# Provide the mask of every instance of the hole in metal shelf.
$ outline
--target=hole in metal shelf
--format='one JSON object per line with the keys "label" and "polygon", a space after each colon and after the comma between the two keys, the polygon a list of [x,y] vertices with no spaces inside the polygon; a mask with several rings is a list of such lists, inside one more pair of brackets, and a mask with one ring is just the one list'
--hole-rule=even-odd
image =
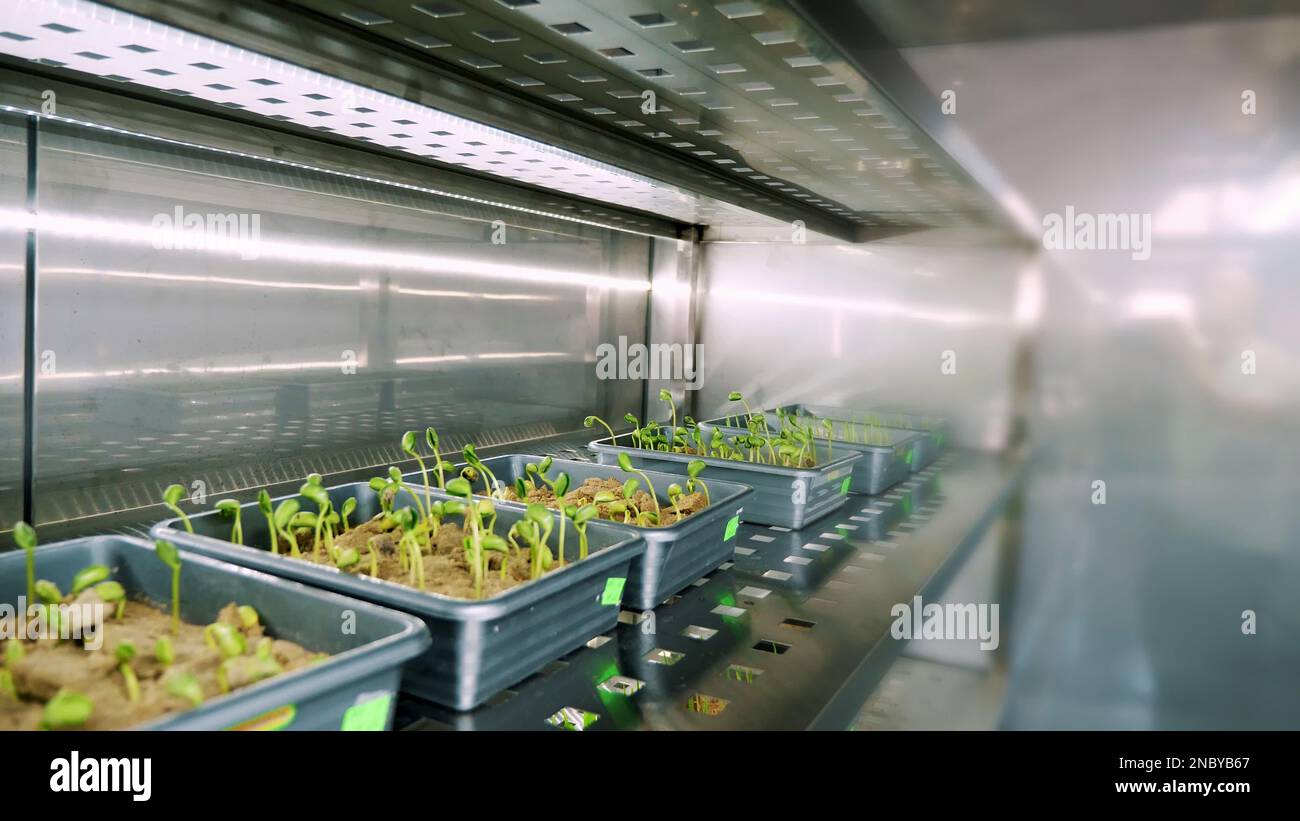
{"label": "hole in metal shelf", "polygon": [[356,11],[347,11],[341,12],[341,16],[353,22],[366,26],[386,24],[392,22],[389,18],[373,12],[362,10]]}
{"label": "hole in metal shelf", "polygon": [[807,620],[791,617],[784,619],[781,623],[782,626],[794,629],[807,630],[811,630],[817,623]]}
{"label": "hole in metal shelf", "polygon": [[784,558],[783,562],[802,566],[810,564],[812,560],[806,557],[790,555]]}
{"label": "hole in metal shelf", "polygon": [[753,548],[737,547],[733,549],[736,555],[747,556],[754,554],[756,552]]}
{"label": "hole in metal shelf", "polygon": [[612,59],[617,59],[634,56],[634,53],[628,49],[623,47],[597,48],[597,52],[606,57]]}
{"label": "hole in metal shelf", "polygon": [[569,22],[565,23],[553,24],[549,27],[562,34],[571,36],[589,33],[592,29],[578,22]]}
{"label": "hole in metal shelf", "polygon": [[461,16],[465,13],[462,9],[450,3],[444,2],[430,2],[424,3],[413,4],[412,9],[435,18],[443,18]]}
{"label": "hole in metal shelf", "polygon": [[729,19],[738,19],[762,15],[763,9],[749,0],[737,0],[739,1],[716,4],[715,9]]}
{"label": "hole in metal shelf", "polygon": [[753,645],[753,649],[777,655],[781,655],[787,652],[793,646],[789,644],[768,639],[761,639]]}
{"label": "hole in metal shelf", "polygon": [[646,684],[641,680],[620,675],[614,675],[597,685],[597,689],[609,693],[630,696],[641,690]]}
{"label": "hole in metal shelf", "polygon": [[541,65],[560,64],[567,62],[567,58],[555,52],[542,52],[534,54],[529,54],[525,55],[526,58]]}
{"label": "hole in metal shelf", "polygon": [[650,617],[645,613],[640,611],[620,610],[618,617],[618,622],[624,624],[635,625],[647,620]]}
{"label": "hole in metal shelf", "polygon": [[738,591],[738,595],[758,599],[762,599],[769,595],[771,591],[769,590],[752,586],[745,586]]}
{"label": "hole in metal shelf", "polygon": [[579,708],[565,707],[557,711],[545,720],[549,724],[569,731],[582,731],[589,728],[599,720],[599,715]]}
{"label": "hole in metal shelf", "polygon": [[684,658],[685,654],[661,648],[655,648],[644,656],[644,659],[649,662],[666,666],[670,666],[674,665]]}
{"label": "hole in metal shelf", "polygon": [[832,540],[842,540],[846,537],[842,534],[825,532],[819,535],[819,538],[822,538]]}
{"label": "hole in metal shelf", "polygon": [[645,28],[667,27],[676,25],[675,21],[660,13],[655,12],[651,13],[635,14],[630,16],[630,19],[638,25]]}
{"label": "hole in metal shelf", "polygon": [[726,699],[699,693],[690,696],[685,703],[686,710],[706,715],[713,716],[721,714],[729,703]]}
{"label": "hole in metal shelf", "polygon": [[592,649],[596,649],[611,641],[611,636],[601,635],[593,638],[586,642],[586,646]]}
{"label": "hole in metal shelf", "polygon": [[779,581],[785,581],[792,578],[792,574],[787,572],[775,570],[767,570],[761,575],[765,578],[768,578]]}
{"label": "hole in metal shelf", "polygon": [[775,537],[756,534],[750,536],[751,541],[763,543],[771,543]]}
{"label": "hole in metal shelf", "polygon": [[694,625],[690,625],[682,631],[682,635],[688,638],[699,641],[704,641],[710,639],[719,632],[715,629]]}
{"label": "hole in metal shelf", "polygon": [[802,549],[817,552],[823,552],[829,550],[829,547],[825,545],[814,543],[806,543],[801,546]]}
{"label": "hole in metal shelf", "polygon": [[803,602],[808,606],[826,609],[832,608],[838,605],[836,601],[819,597],[810,597]]}
{"label": "hole in metal shelf", "polygon": [[711,613],[725,617],[736,618],[743,616],[747,611],[743,608],[726,605],[720,605],[710,610]]}
{"label": "hole in metal shelf", "polygon": [[725,562],[719,565],[719,570],[728,570],[734,567],[734,562]]}
{"label": "hole in metal shelf", "polygon": [[684,53],[704,53],[713,51],[716,47],[697,39],[692,39],[673,42],[672,45],[680,51]]}
{"label": "hole in metal shelf", "polygon": [[763,674],[764,670],[760,668],[753,667],[737,664],[731,664],[726,669],[724,675],[729,678],[746,683],[753,683],[754,679]]}

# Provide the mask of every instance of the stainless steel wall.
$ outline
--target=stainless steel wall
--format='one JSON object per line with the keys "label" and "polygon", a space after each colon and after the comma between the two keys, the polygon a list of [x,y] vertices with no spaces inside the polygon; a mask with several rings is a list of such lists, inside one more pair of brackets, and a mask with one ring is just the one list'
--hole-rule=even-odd
{"label": "stainless steel wall", "polygon": [[958,443],[981,448],[1000,448],[1007,440],[1015,350],[1022,330],[1016,323],[1017,304],[1032,268],[1032,254],[1012,248],[982,244],[981,238],[949,231],[933,231],[865,245],[808,242],[707,243],[703,246],[701,275],[706,293],[702,308],[704,383],[697,397],[701,419],[737,409],[726,401],[729,391],[740,390],[752,406],[812,400],[831,405],[903,408],[950,419]]}
{"label": "stainless steel wall", "polygon": [[[584,415],[640,401],[640,385],[596,380],[593,359],[600,341],[644,337],[650,240],[643,236],[65,123],[42,120],[38,153],[40,210],[36,349],[42,366],[37,385],[35,520],[49,523],[153,504],[166,483],[177,482],[209,496],[304,476],[388,464],[401,456],[396,444],[403,430],[437,426],[448,444],[495,443],[579,428]],[[210,215],[241,216],[249,244],[205,245],[217,229],[181,241],[165,232],[168,221]],[[7,298],[1,353],[7,374],[22,371],[10,358],[21,341],[21,318]],[[4,232],[0,256],[19,264],[3,278],[6,298],[23,273],[12,232]],[[8,159],[23,156],[21,144],[5,141],[4,203],[15,184]],[[16,496],[8,482],[0,507],[0,529],[13,523]]]}

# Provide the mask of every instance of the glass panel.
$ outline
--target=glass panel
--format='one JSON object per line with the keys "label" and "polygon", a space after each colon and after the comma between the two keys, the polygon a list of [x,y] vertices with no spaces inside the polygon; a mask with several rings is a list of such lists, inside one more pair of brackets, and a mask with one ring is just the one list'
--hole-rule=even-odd
{"label": "glass panel", "polygon": [[[24,349],[25,247],[26,237],[20,218],[26,207],[26,180],[27,146],[24,118],[0,112],[0,209],[6,216],[0,220],[0,530],[9,531],[21,515],[22,441],[22,380]],[[7,535],[0,539],[0,551],[13,546]]]}
{"label": "glass panel", "polygon": [[620,333],[643,338],[650,244],[644,237],[231,155],[56,123],[43,128],[39,161],[41,209],[38,348],[56,368],[39,379],[36,519],[54,521],[157,503],[161,488],[172,481],[211,494],[394,462],[402,431],[434,425],[448,444],[505,442],[580,427],[582,418],[631,386],[598,381],[593,363],[597,344]]}

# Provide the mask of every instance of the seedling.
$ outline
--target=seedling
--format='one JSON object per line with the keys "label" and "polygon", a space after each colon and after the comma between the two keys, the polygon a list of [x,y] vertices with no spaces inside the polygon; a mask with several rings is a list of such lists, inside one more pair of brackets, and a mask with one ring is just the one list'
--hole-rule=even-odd
{"label": "seedling", "polygon": [[598,517],[598,507],[593,504],[588,504],[581,507],[566,507],[565,515],[573,521],[575,530],[579,533],[579,560],[586,560],[588,553],[588,542],[586,532],[587,523]]}
{"label": "seedling", "polygon": [[389,477],[394,489],[393,499],[396,500],[396,494],[404,490],[412,497],[415,507],[422,519],[428,514],[423,506],[423,501],[419,495],[410,487],[405,484],[402,479],[402,474],[399,468],[393,466],[389,468]]}
{"label": "seedling", "polygon": [[[300,553],[296,538],[291,529],[291,523],[300,510],[300,503],[295,499],[290,498],[283,501],[277,506],[274,512],[272,522],[272,531],[278,531],[285,538],[289,547],[291,556],[298,557]],[[272,545],[274,552],[276,543],[273,539]]]}
{"label": "seedling", "polygon": [[671,415],[672,429],[672,442],[675,447],[678,430],[676,408],[671,392],[667,389],[660,389],[659,396],[659,400],[669,404]]}
{"label": "seedling", "polygon": [[610,436],[611,443],[615,443],[616,439],[615,435],[610,426],[602,419],[593,415],[589,415],[584,420],[584,427],[591,428],[597,423],[601,424],[606,429]]}
{"label": "seedling", "polygon": [[179,504],[185,495],[185,488],[179,484],[172,484],[166,488],[163,494],[163,503],[180,518],[187,532],[193,534],[193,527],[188,517],[180,507]]}
{"label": "seedling", "polygon": [[115,604],[114,618],[119,620],[123,617],[126,601],[126,592],[122,585],[116,581],[108,580],[95,585],[93,589],[100,600],[107,604]]}
{"label": "seedling", "polygon": [[73,729],[84,726],[93,712],[93,705],[89,698],[80,693],[65,688],[58,691],[44,706],[41,727],[48,730]]}
{"label": "seedling", "polygon": [[122,641],[115,647],[115,656],[118,663],[118,669],[123,677],[128,698],[131,703],[137,703],[140,699],[140,688],[138,679],[131,665],[136,653],[136,649],[133,643],[129,641]]}
{"label": "seedling", "polygon": [[196,708],[202,704],[204,699],[201,686],[197,677],[189,673],[175,672],[167,677],[165,684],[168,694],[182,699],[188,702],[192,708]]}
{"label": "seedling", "polygon": [[621,469],[625,472],[632,473],[644,480],[647,486],[647,489],[655,508],[654,513],[657,521],[661,516],[661,513],[657,495],[652,483],[643,471],[638,470],[633,467],[629,455],[625,452],[620,452],[618,456],[618,463]]}
{"label": "seedling", "polygon": [[681,520],[680,502],[683,497],[683,489],[678,483],[673,483],[668,486],[666,491],[669,499],[673,507],[676,520]]}
{"label": "seedling", "polygon": [[698,479],[699,474],[706,468],[706,463],[699,459],[688,462],[687,469],[688,480],[687,487],[688,492],[694,492],[698,486],[704,497],[706,505],[712,504],[707,487],[704,482]]}
{"label": "seedling", "polygon": [[497,482],[495,477],[477,456],[473,444],[466,444],[461,451],[465,460],[483,479],[487,496],[495,498]]}
{"label": "seedling", "polygon": [[155,541],[155,550],[160,560],[172,570],[172,582],[171,586],[172,598],[172,635],[178,635],[180,628],[180,584],[181,562],[179,552],[175,545],[168,541],[159,539]]}
{"label": "seedling", "polygon": [[319,559],[322,542],[321,534],[332,505],[327,491],[320,485],[309,480],[300,489],[300,495],[317,505],[318,510],[315,516],[312,547],[314,556]]}
{"label": "seedling", "polygon": [[241,655],[246,651],[247,647],[244,635],[234,627],[224,622],[216,622],[206,626],[204,632],[205,642],[210,647],[219,651],[224,659]]}
{"label": "seedling", "polygon": [[433,452],[435,460],[438,479],[438,485],[440,489],[445,489],[444,467],[451,467],[450,464],[442,460],[439,448],[440,441],[438,435],[433,427],[427,427],[425,433],[425,439],[428,446]]}
{"label": "seedling", "polygon": [[175,658],[174,647],[170,637],[164,635],[158,638],[155,643],[154,650],[154,656],[158,663],[165,667],[173,663]]}
{"label": "seedling", "polygon": [[[747,421],[746,426],[757,433],[755,425],[756,420],[761,422],[764,438],[770,437],[770,431],[767,424],[765,415],[760,416],[756,416],[741,393],[737,391],[733,391],[729,393],[729,400],[735,402],[739,402],[744,406],[747,416]],[[770,438],[768,438],[769,451],[774,464],[776,460],[775,452],[772,448]]]}
{"label": "seedling", "polygon": [[243,545],[243,535],[241,517],[241,509],[239,503],[233,499],[224,499],[217,502],[213,507],[223,515],[229,517],[233,517],[233,524],[230,539],[234,544]]}
{"label": "seedling", "polygon": [[355,510],[357,506],[357,501],[355,497],[349,497],[343,503],[340,511],[342,528],[340,532],[344,532],[348,531],[350,527],[348,518]]}
{"label": "seedling", "polygon": [[266,488],[259,491],[257,501],[259,510],[266,519],[271,543],[271,551],[273,555],[278,555],[278,530],[275,523],[275,515],[272,506],[271,498]]}
{"label": "seedling", "polygon": [[[565,497],[570,484],[570,479],[567,473],[560,473],[552,486],[557,502],[557,506],[563,509]],[[558,565],[563,568],[565,562],[565,529],[566,517],[561,514],[560,519],[558,554]]]}
{"label": "seedling", "polygon": [[[640,425],[639,421],[635,415],[629,412],[624,415],[624,420],[629,423],[632,427],[631,435],[633,440],[634,446],[639,447],[643,446],[640,434]],[[611,441],[611,445],[616,442]]]}
{"label": "seedling", "polygon": [[[425,503],[424,512],[426,513],[432,502],[427,470],[424,462],[418,451],[416,444],[416,431],[408,431],[403,436],[401,442],[401,449],[415,459],[420,469],[425,491]],[[429,427],[426,431],[426,436],[433,429]]]}
{"label": "seedling", "polygon": [[19,521],[15,526],[13,532],[14,542],[25,551],[27,600],[29,604],[36,600],[35,583],[34,555],[37,544],[37,535],[35,529],[25,521]]}

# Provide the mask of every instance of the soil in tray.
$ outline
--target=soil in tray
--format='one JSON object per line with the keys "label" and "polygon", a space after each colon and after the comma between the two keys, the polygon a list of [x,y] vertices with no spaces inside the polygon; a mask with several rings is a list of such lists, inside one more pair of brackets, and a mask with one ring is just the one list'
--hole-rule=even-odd
{"label": "soil in tray", "polygon": [[[193,675],[205,701],[223,694],[218,675],[223,665],[223,653],[206,643],[204,627],[182,623],[178,634],[172,635],[170,615],[145,602],[127,601],[121,619],[115,619],[113,605],[106,609],[102,643],[86,642],[71,639],[5,640],[4,651],[16,642],[22,645],[23,656],[7,664],[18,698],[0,692],[0,730],[40,730],[45,703],[63,689],[88,697],[93,709],[82,728],[90,730],[125,729],[163,716],[194,709],[190,700],[170,693],[167,685],[174,677]],[[265,637],[260,622],[245,627],[233,602],[219,612],[217,621],[228,625],[242,637],[247,651],[232,658],[225,668],[226,681],[232,691],[271,676],[258,674],[275,670],[277,674],[301,668],[327,657],[290,642]],[[116,654],[117,646],[127,640],[137,649],[130,664],[139,684],[139,699],[132,702]],[[175,658],[166,666],[154,656],[157,638],[169,636]],[[259,642],[275,667],[257,655]],[[3,635],[14,635],[18,630],[9,629]],[[76,603],[94,602],[80,597]]]}
{"label": "soil in tray", "polygon": [[[581,507],[592,502],[598,493],[608,491],[617,498],[624,499],[622,484],[617,478],[602,479],[591,478],[565,495],[565,506]],[[708,506],[704,495],[699,493],[683,494],[676,506],[660,503],[660,527],[670,526],[694,513],[704,510]],[[554,493],[545,485],[529,489],[526,500],[521,501],[514,487],[506,488],[502,495],[507,501],[540,503],[552,508],[558,508]],[[654,500],[646,490],[637,490],[630,501],[631,516],[635,517],[637,512],[654,511]],[[612,521],[623,521],[622,515],[611,513],[607,504],[597,505],[599,518]]]}
{"label": "soil in tray", "polygon": [[[418,589],[416,575],[408,560],[404,568],[398,545],[402,531],[382,514],[333,538],[336,549],[356,548],[361,561],[341,571],[354,575],[365,575]],[[472,567],[466,560],[463,529],[457,523],[443,522],[431,547],[421,546],[425,583],[422,591],[465,599],[475,599]],[[503,579],[501,572],[502,553],[489,553],[488,571],[483,580],[483,599],[488,598],[530,580],[530,549],[524,548],[517,554],[511,551]],[[301,559],[331,567],[335,567],[323,546],[317,555],[311,548],[313,533],[309,530],[298,532]],[[548,543],[554,551],[558,547],[558,527]],[[576,545],[577,534],[570,529],[565,538]],[[371,546],[375,548],[375,567],[372,571]],[[559,569],[558,561],[551,569]]]}

